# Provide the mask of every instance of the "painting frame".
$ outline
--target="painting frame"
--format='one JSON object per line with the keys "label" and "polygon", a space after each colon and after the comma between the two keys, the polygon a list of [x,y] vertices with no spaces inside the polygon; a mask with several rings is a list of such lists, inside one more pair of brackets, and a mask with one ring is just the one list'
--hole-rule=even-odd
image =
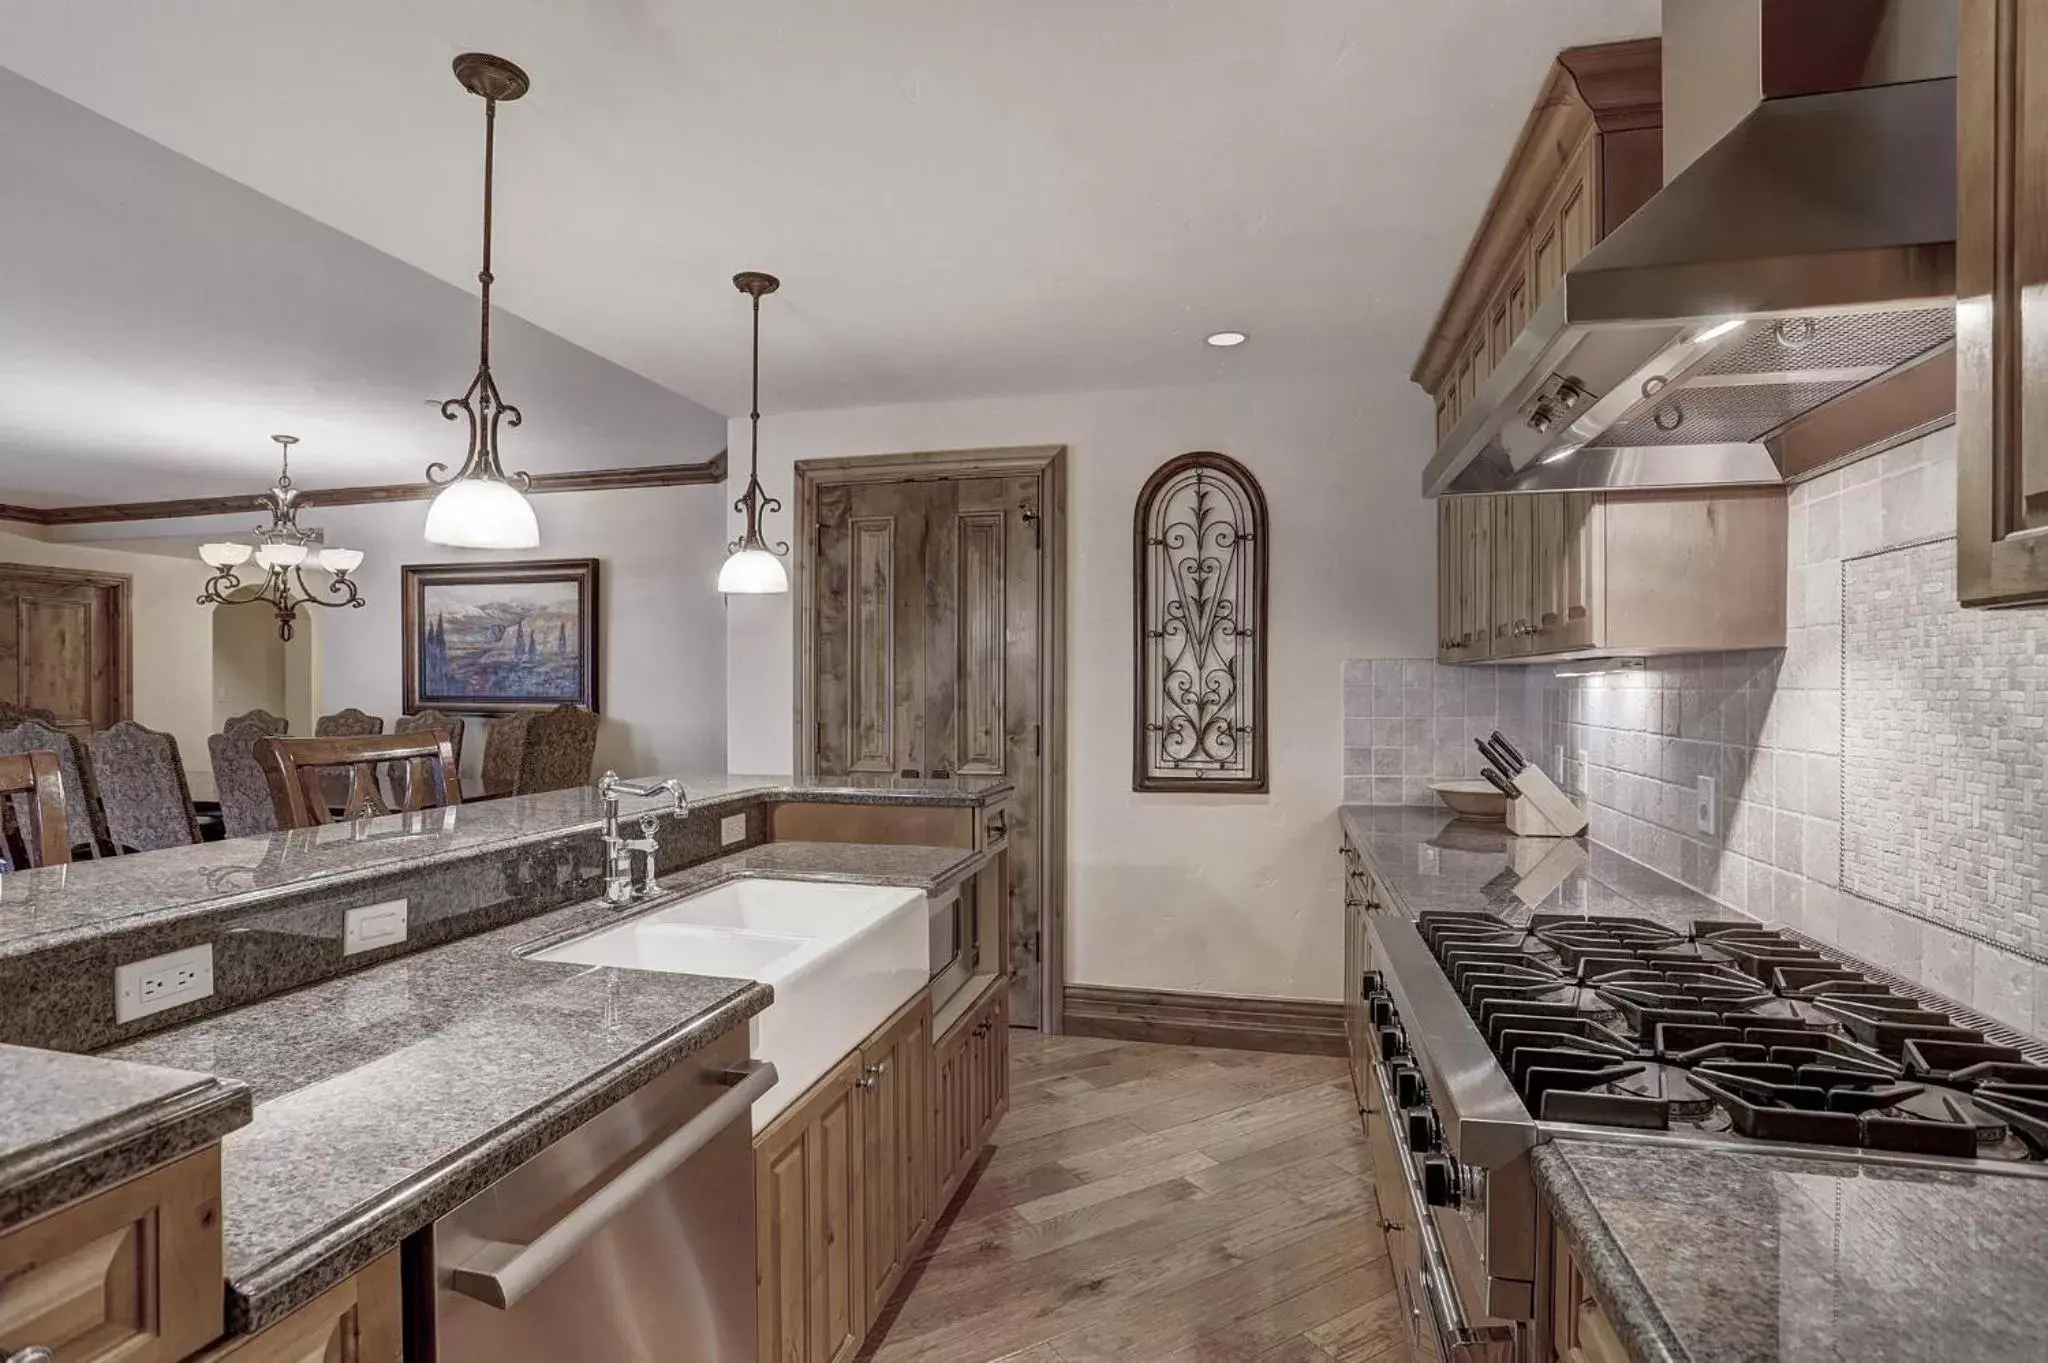
{"label": "painting frame", "polygon": [[[545,710],[568,702],[600,714],[600,572],[597,558],[505,562],[410,564],[401,565],[401,606],[403,713],[410,715],[428,707],[452,713],[499,715]],[[577,656],[574,695],[563,690],[545,695],[479,695],[474,692],[452,692],[422,675],[430,649],[423,633],[429,620],[429,594],[436,588],[524,588],[567,583],[575,592]]]}

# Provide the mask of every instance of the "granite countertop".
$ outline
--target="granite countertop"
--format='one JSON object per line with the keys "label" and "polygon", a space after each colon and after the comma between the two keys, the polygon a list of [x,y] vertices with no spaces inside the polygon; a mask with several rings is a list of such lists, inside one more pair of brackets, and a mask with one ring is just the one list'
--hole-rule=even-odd
{"label": "granite countertop", "polygon": [[[214,1072],[246,1084],[255,1096],[254,1121],[223,1142],[224,1223],[231,1331],[259,1330],[479,1192],[561,1136],[769,1005],[770,989],[749,981],[544,962],[517,953],[620,918],[604,904],[586,902],[127,1043],[101,1054],[121,1060]],[[740,877],[764,876],[935,889],[954,883],[987,855],[968,849],[785,842],[761,845],[662,878],[669,895],[692,893]]]}
{"label": "granite countertop", "polygon": [[9,1096],[0,1106],[0,1232],[214,1142],[250,1121],[251,1095],[247,1085],[192,1072],[0,1044],[0,1092]]}
{"label": "granite countertop", "polygon": [[[409,865],[495,848],[509,849],[599,829],[603,805],[593,786],[483,802],[16,872],[0,886],[0,957],[29,954],[92,938],[110,926],[229,909],[283,892],[327,889],[403,869]],[[829,803],[979,806],[1008,794],[1015,788],[1007,778],[970,776],[937,780],[858,776],[826,779],[723,774],[679,774],[694,811],[712,812],[761,800],[790,799]],[[664,800],[627,800],[627,813],[664,807]]]}
{"label": "granite countertop", "polygon": [[2043,1319],[2040,1265],[2048,1259],[2048,1178],[1854,1159],[1558,1140],[1536,1150],[1532,1162],[1539,1190],[1572,1239],[1598,1299],[1639,1363],[1918,1363],[2032,1361],[2048,1357],[2048,1320]]}
{"label": "granite countertop", "polygon": [[[1536,913],[1635,917],[1682,930],[1699,921],[1750,921],[1747,916],[1602,846],[1580,839],[1518,839],[1501,824],[1460,820],[1439,809],[1346,805],[1340,808],[1340,823],[1351,841],[1410,918],[1433,912],[1484,911],[1518,924]],[[1516,892],[1518,885],[1549,886],[1556,870],[1567,864],[1573,868],[1531,904]],[[1565,860],[1545,870],[1542,863],[1554,854]]]}

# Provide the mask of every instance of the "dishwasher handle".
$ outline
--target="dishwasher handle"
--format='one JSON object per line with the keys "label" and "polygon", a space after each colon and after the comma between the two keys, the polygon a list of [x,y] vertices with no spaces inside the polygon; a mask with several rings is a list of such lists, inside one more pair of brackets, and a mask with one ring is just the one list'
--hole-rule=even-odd
{"label": "dishwasher handle", "polygon": [[482,1245],[462,1264],[451,1268],[449,1288],[499,1310],[513,1307],[637,1199],[667,1177],[735,1121],[749,1114],[753,1101],[772,1088],[779,1078],[773,1062],[754,1059],[725,1072],[721,1079],[732,1086],[694,1118],[659,1143],[529,1243],[521,1246],[493,1240]]}

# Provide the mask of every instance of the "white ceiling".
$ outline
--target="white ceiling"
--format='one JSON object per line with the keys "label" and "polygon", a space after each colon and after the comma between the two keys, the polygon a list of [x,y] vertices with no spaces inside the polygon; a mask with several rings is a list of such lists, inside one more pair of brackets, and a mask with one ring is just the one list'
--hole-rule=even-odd
{"label": "white ceiling", "polygon": [[[10,0],[0,11],[0,59],[26,77],[456,287],[473,288],[482,106],[454,83],[447,61],[467,47],[497,51],[528,67],[534,92],[500,114],[498,301],[530,322],[725,413],[745,411],[745,308],[727,280],[737,268],[770,269],[786,284],[764,307],[765,410],[1198,382],[1218,376],[1405,374],[1550,58],[1559,47],[1655,31],[1657,0],[745,0]],[[204,384],[169,394],[127,393],[129,354],[95,388],[142,423],[149,403],[212,400]],[[137,275],[180,271],[188,237],[137,251]],[[1250,332],[1249,345],[1216,352],[1199,338],[1224,326]],[[374,327],[352,341],[371,364],[388,342]],[[458,376],[436,342],[437,392]],[[216,325],[192,297],[190,327]]]}

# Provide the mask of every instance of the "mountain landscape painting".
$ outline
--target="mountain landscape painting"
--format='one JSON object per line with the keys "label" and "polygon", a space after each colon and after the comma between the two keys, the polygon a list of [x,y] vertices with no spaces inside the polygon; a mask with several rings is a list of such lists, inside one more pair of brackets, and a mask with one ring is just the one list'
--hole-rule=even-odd
{"label": "mountain landscape painting", "polygon": [[467,711],[513,709],[573,703],[595,708],[595,562],[579,560],[561,564],[466,566],[408,565],[406,600],[408,709],[428,707]]}

